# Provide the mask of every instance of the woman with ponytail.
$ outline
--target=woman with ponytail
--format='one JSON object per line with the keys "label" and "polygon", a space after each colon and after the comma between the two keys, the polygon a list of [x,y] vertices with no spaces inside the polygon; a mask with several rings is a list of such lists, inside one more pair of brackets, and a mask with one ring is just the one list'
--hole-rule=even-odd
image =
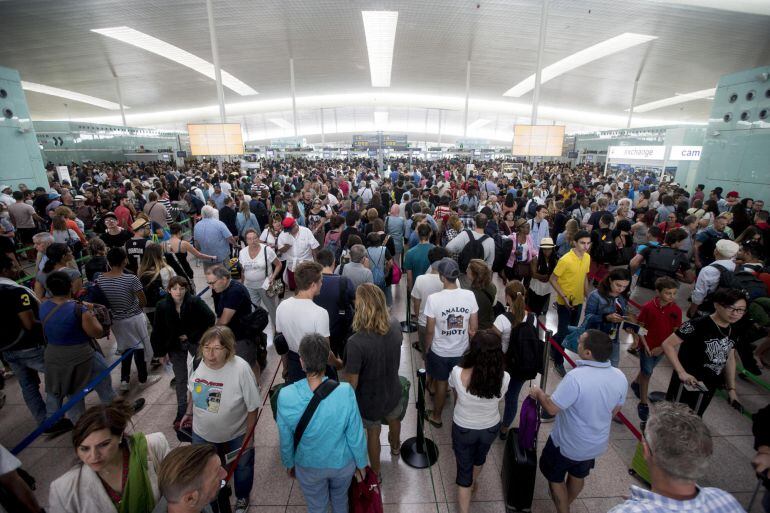
{"label": "woman with ponytail", "polygon": [[505,287],[505,295],[507,311],[496,318],[492,329],[501,337],[502,345],[502,350],[505,355],[506,369],[511,374],[511,380],[505,398],[505,407],[500,432],[500,438],[504,440],[507,436],[507,432],[517,412],[519,394],[526,380],[515,378],[515,370],[510,357],[512,353],[511,342],[518,343],[519,339],[513,340],[511,335],[516,334],[518,328],[523,325],[526,318],[526,300],[527,290],[520,281],[510,281]]}

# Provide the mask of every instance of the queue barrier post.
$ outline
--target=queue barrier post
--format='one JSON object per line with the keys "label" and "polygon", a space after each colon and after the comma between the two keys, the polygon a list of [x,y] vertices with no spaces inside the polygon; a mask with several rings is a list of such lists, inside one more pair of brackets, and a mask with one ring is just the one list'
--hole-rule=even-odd
{"label": "queue barrier post", "polygon": [[549,341],[552,337],[552,332],[549,330],[545,330],[545,336],[543,356],[543,369],[541,374],[540,383],[539,387],[545,391],[545,387],[546,387],[549,369],[550,360]]}
{"label": "queue barrier post", "polygon": [[426,375],[426,370],[422,368],[417,371],[418,386],[417,387],[417,421],[416,436],[408,439],[401,446],[400,451],[402,460],[411,467],[420,469],[427,468],[435,464],[438,459],[439,453],[437,445],[431,440],[424,436],[425,399],[424,394]]}
{"label": "queue barrier post", "polygon": [[402,333],[413,333],[418,331],[417,323],[412,321],[411,314],[411,307],[410,302],[411,290],[407,289],[406,306],[406,320],[400,323],[402,331]]}

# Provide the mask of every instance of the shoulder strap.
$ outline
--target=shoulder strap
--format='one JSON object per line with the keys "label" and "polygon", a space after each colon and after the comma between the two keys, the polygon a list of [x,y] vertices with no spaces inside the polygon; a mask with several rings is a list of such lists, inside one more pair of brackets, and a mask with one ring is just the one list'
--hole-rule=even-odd
{"label": "shoulder strap", "polygon": [[311,399],[297,425],[294,434],[294,450],[296,450],[307,427],[321,401],[330,395],[333,390],[339,386],[339,382],[328,379],[316,388]]}
{"label": "shoulder strap", "polygon": [[346,310],[345,299],[347,295],[347,281],[345,277],[339,276],[339,292],[337,305],[339,310]]}
{"label": "shoulder strap", "polygon": [[491,305],[494,305],[495,301],[495,299],[492,294],[491,294],[485,289],[481,289],[481,291],[489,300]]}
{"label": "shoulder strap", "polygon": [[68,301],[63,302],[65,303],[60,303],[55,306],[46,316],[41,322],[43,329],[45,329],[45,325],[47,321],[51,318],[54,313],[64,305],[70,302]]}

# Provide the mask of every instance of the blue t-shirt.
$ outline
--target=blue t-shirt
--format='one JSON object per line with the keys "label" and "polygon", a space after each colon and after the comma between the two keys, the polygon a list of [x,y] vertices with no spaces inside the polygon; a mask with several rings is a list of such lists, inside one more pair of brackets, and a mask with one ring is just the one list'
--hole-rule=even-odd
{"label": "blue t-shirt", "polygon": [[51,345],[66,346],[71,346],[78,345],[89,342],[91,338],[83,331],[80,318],[76,313],[75,308],[81,308],[81,313],[86,311],[86,307],[73,301],[69,301],[61,306],[49,317],[50,312],[57,306],[53,301],[49,300],[41,304],[39,311],[39,316],[43,323],[43,327],[47,343]]}
{"label": "blue t-shirt", "polygon": [[574,461],[583,461],[590,460],[602,455],[607,450],[613,408],[624,405],[628,384],[626,377],[619,369],[612,367],[609,361],[603,362],[577,360],[577,367],[566,374],[550,398],[561,410],[556,416],[556,421],[550,436],[562,455]]}
{"label": "blue t-shirt", "polygon": [[230,245],[228,240],[232,235],[230,231],[224,223],[216,219],[203,219],[196,224],[194,230],[194,239],[198,244],[202,253],[218,257],[216,263],[221,263],[230,257]]}
{"label": "blue t-shirt", "polygon": [[411,270],[413,274],[413,279],[416,280],[421,275],[425,274],[430,264],[428,257],[428,253],[434,245],[430,243],[421,243],[408,250],[405,256],[404,266],[404,270],[407,271]]}

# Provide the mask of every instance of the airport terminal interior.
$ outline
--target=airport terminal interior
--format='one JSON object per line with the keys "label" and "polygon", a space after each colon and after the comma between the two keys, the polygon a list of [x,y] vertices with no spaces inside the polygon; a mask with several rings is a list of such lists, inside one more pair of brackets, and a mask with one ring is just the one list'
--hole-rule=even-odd
{"label": "airport terminal interior", "polygon": [[770,512],[770,61],[770,0],[8,0],[0,2],[0,390],[0,512],[125,513],[543,513]]}

